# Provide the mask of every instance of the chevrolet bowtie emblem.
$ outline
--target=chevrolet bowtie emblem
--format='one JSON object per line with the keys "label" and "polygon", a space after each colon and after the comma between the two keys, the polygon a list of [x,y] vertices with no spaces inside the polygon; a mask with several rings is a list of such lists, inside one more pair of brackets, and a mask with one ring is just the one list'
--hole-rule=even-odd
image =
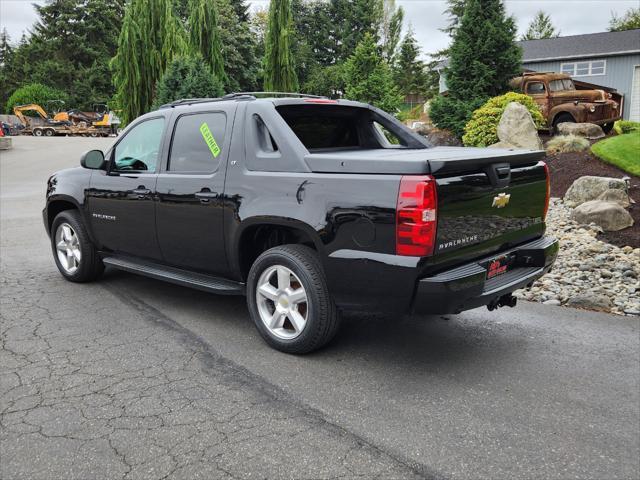
{"label": "chevrolet bowtie emblem", "polygon": [[504,208],[509,203],[510,199],[510,194],[500,193],[500,194],[494,197],[493,200],[492,207],[500,208]]}

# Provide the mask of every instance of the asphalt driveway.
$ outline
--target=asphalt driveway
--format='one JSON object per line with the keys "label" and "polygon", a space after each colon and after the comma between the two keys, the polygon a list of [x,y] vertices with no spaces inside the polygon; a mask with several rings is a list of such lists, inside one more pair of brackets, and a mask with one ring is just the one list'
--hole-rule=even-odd
{"label": "asphalt driveway", "polygon": [[80,151],[108,146],[111,139],[19,137],[11,152],[0,152],[1,288],[0,403],[0,479],[174,478],[576,478],[637,479],[640,475],[640,320],[528,303],[493,313],[481,308],[458,316],[436,317],[348,316],[336,341],[324,350],[305,357],[288,356],[269,349],[254,330],[242,298],[221,297],[111,270],[98,283],[77,285],[64,281],[56,271],[40,216],[47,176],[57,169],[77,165]]}

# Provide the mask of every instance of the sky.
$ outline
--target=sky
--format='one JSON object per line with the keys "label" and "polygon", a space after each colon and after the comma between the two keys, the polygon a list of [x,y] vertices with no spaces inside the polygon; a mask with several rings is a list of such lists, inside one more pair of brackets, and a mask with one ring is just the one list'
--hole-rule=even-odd
{"label": "sky", "polygon": [[[622,15],[626,11],[639,5],[639,0],[505,0],[508,13],[516,17],[520,35],[524,32],[537,11],[542,10],[550,14],[555,25],[563,36],[606,31],[612,12]],[[396,0],[397,4],[402,6],[405,11],[405,30],[411,23],[424,55],[447,47],[450,38],[439,30],[446,25],[447,19],[443,12],[446,8],[446,0]],[[14,43],[38,19],[32,4],[34,0],[0,0],[0,28],[6,28]],[[252,7],[267,7],[269,0],[248,0]],[[34,3],[45,3],[38,0]]]}

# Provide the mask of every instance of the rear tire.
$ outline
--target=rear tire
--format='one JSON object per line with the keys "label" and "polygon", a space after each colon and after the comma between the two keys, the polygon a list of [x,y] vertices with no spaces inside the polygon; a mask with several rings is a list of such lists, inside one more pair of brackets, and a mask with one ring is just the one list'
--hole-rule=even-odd
{"label": "rear tire", "polygon": [[64,278],[73,282],[88,282],[96,279],[104,272],[104,265],[91,241],[78,210],[65,210],[57,215],[52,223],[51,234],[51,247],[57,267]]}
{"label": "rear tire", "polygon": [[55,135],[55,131],[52,129],[45,129],[44,131],[44,135],[47,137],[51,137]]}
{"label": "rear tire", "polygon": [[32,131],[33,136],[40,137],[44,136],[43,135],[43,130],[39,128],[37,128]]}
{"label": "rear tire", "polygon": [[553,127],[553,131],[554,135],[555,135],[559,134],[558,129],[558,125],[561,123],[576,123],[575,120],[571,114],[566,113],[562,113],[557,116],[554,120]]}
{"label": "rear tire", "polygon": [[286,353],[303,354],[311,352],[324,346],[334,337],[339,325],[339,314],[328,290],[324,273],[316,252],[306,246],[298,245],[284,245],[267,250],[259,256],[250,269],[247,284],[247,302],[250,314],[260,334],[269,345],[278,350]]}

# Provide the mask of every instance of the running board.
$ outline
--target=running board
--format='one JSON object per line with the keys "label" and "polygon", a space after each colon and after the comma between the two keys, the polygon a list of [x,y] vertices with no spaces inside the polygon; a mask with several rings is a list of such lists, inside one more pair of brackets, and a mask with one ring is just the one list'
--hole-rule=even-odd
{"label": "running board", "polygon": [[180,285],[218,294],[235,295],[243,295],[245,292],[245,287],[243,283],[232,281],[209,275],[187,271],[143,260],[120,256],[116,256],[108,254],[102,258],[105,265],[108,265],[118,269],[142,275]]}

